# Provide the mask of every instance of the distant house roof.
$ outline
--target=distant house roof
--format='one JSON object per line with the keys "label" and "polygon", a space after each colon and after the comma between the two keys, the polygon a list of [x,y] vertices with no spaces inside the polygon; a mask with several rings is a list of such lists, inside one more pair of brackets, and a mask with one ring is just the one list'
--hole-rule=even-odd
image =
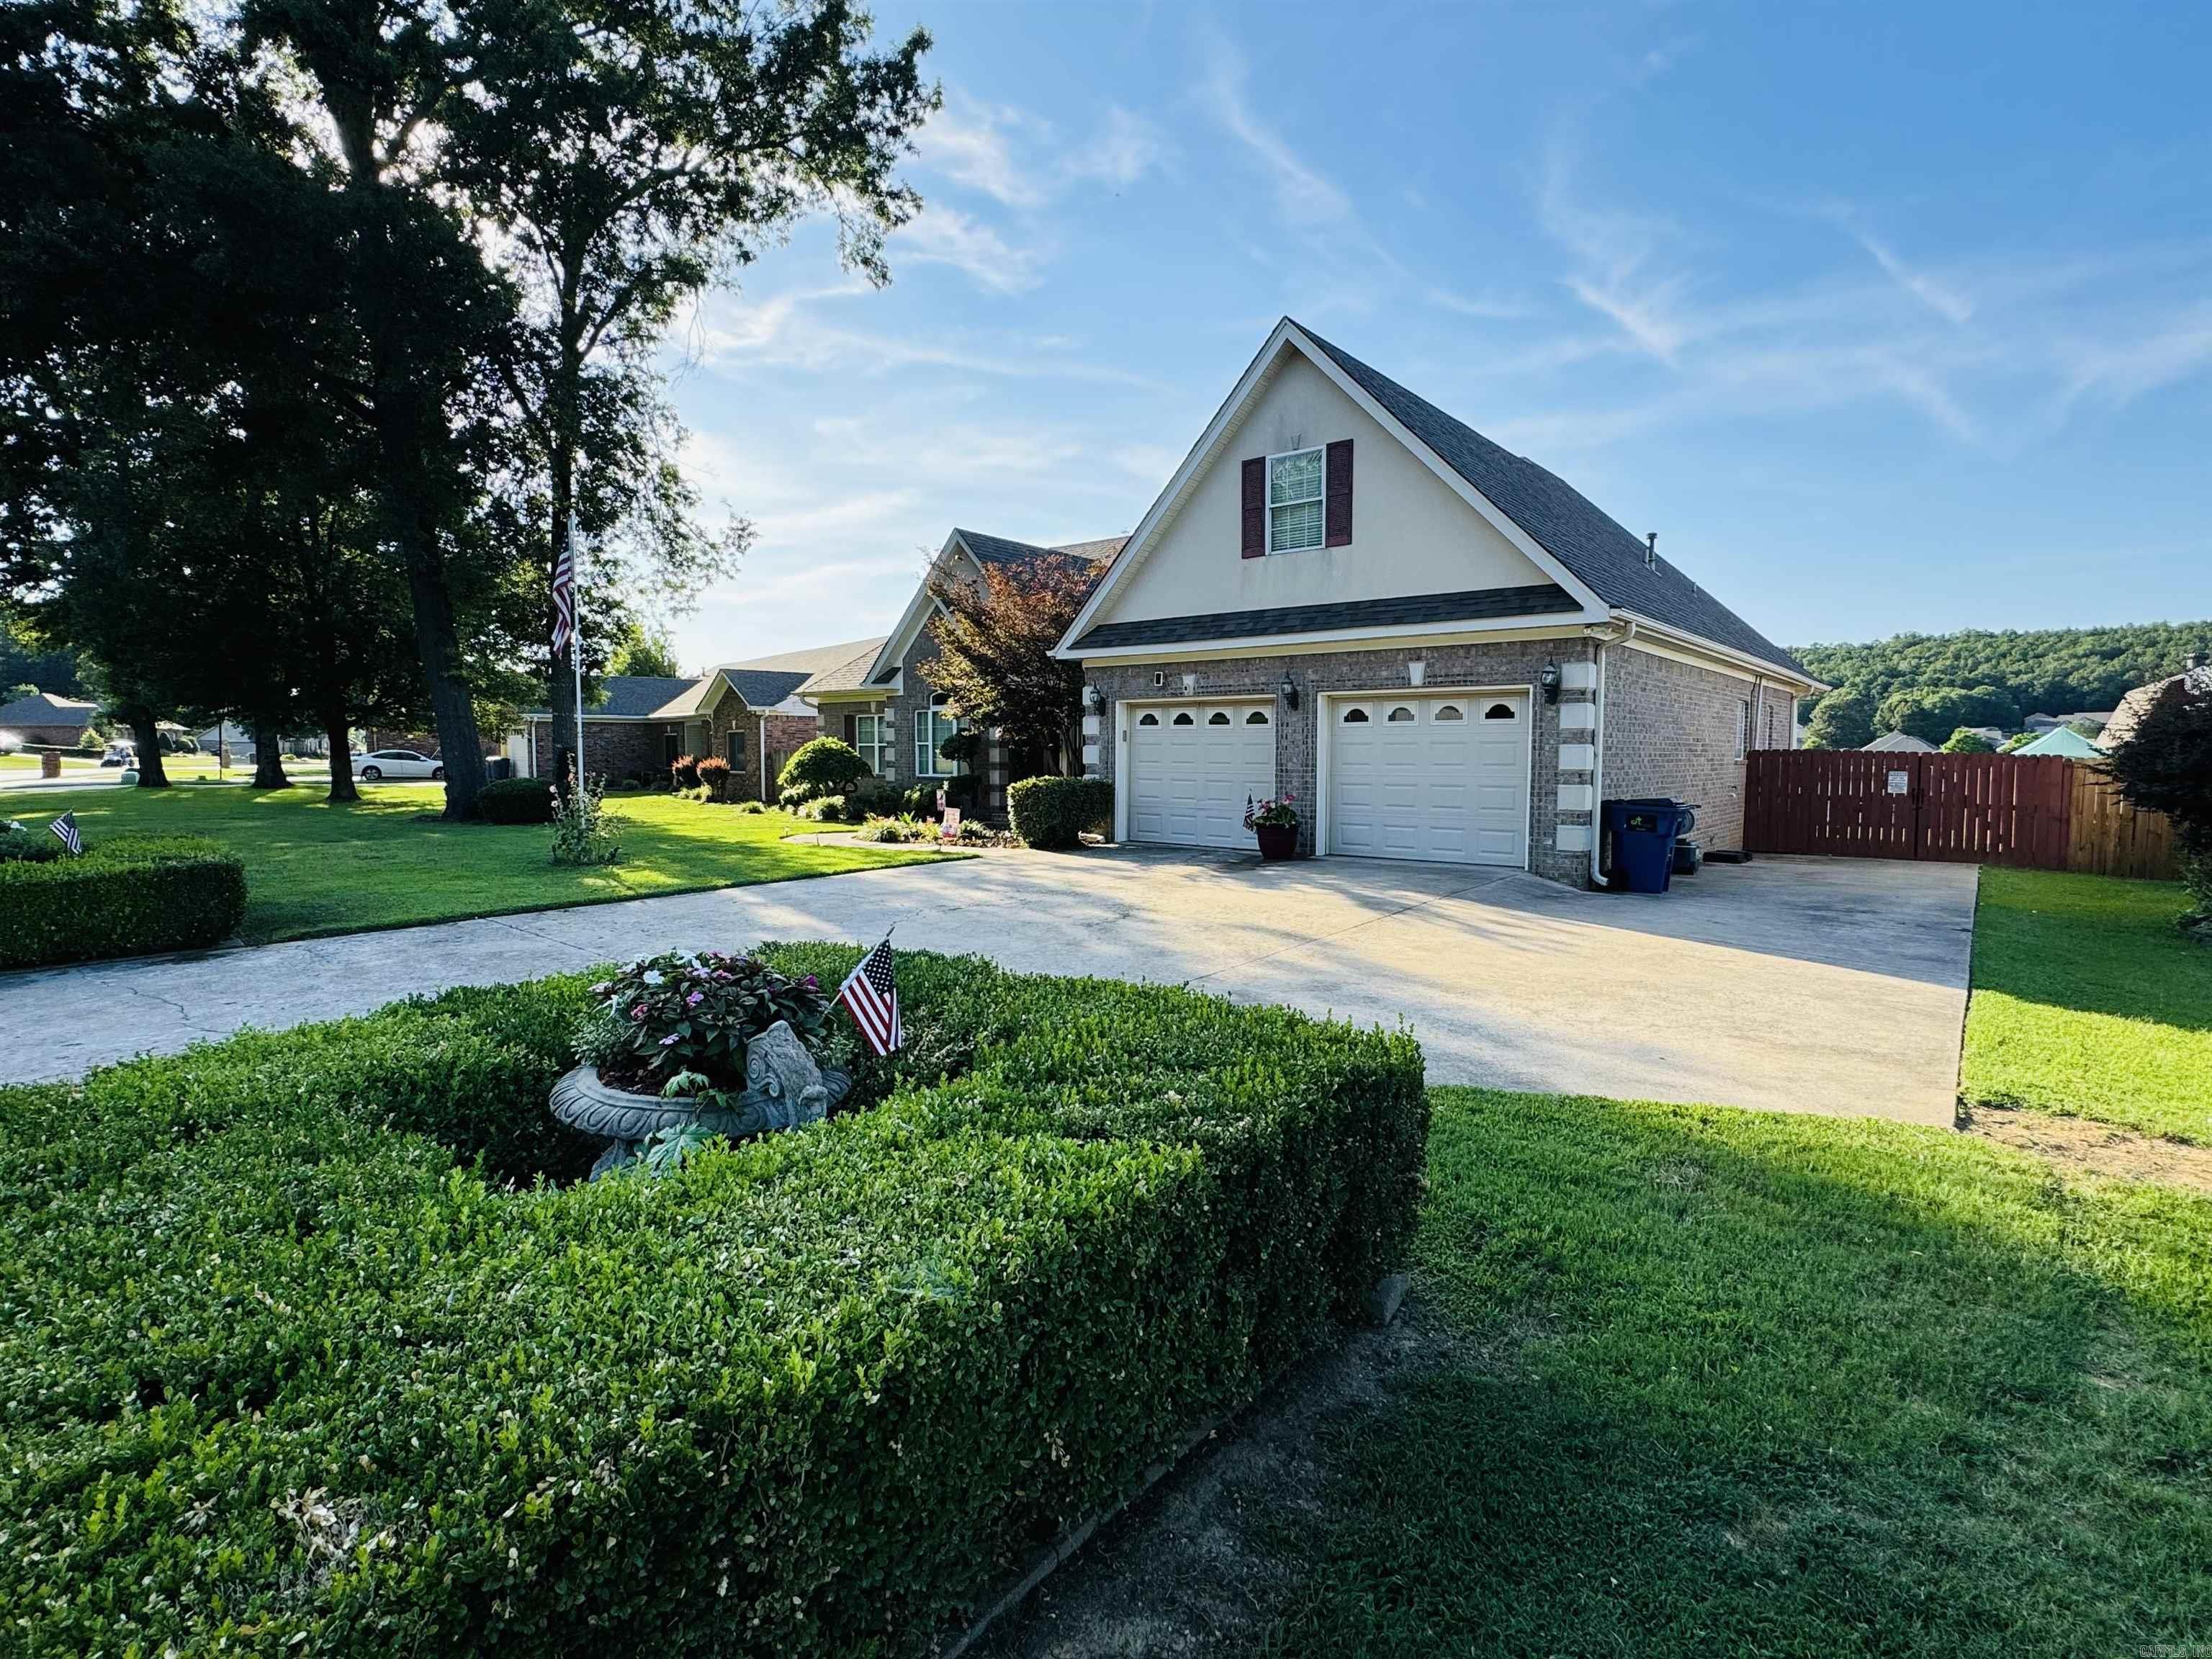
{"label": "distant house roof", "polygon": [[1023,564],[1041,560],[1072,559],[1103,568],[1111,562],[1128,539],[1126,535],[1061,544],[1032,544],[956,527],[955,533],[982,564]]}
{"label": "distant house roof", "polygon": [[864,669],[863,686],[888,688],[897,680],[904,659],[937,606],[930,590],[930,582],[956,545],[964,547],[979,566],[987,569],[1056,564],[1087,575],[1086,593],[1112,563],[1129,538],[1125,535],[1058,544],[1030,544],[956,526],[934,559],[896,627]]}
{"label": "distant house roof", "polygon": [[[2097,740],[2100,748],[2107,752],[2130,740],[2141,722],[2166,695],[2184,685],[2197,694],[2212,694],[2212,665],[2207,665],[2200,656],[2191,656],[2189,665],[2180,673],[2165,678],[2131,690],[2123,697]],[[0,710],[0,719],[4,719],[5,710]]]}
{"label": "distant house roof", "polygon": [[2044,732],[2032,741],[2012,751],[2014,755],[2033,757],[2054,756],[2077,758],[2098,758],[2103,752],[2079,733],[2064,726],[2059,726]]}
{"label": "distant house roof", "polygon": [[1530,459],[1516,455],[1301,325],[1301,331],[1358,386],[1607,604],[1802,673],[1808,672],[1788,651],[1768,640],[1662,557],[1648,562],[1646,544],[1553,473]]}
{"label": "distant house roof", "polygon": [[[599,683],[602,695],[599,702],[586,704],[584,716],[587,723],[593,720],[641,720],[654,717],[663,706],[701,684],[692,678],[641,676],[607,676]],[[525,711],[525,719],[550,720],[549,709],[541,707]]]}
{"label": "distant house roof", "polygon": [[869,668],[886,642],[887,635],[820,648],[813,653],[792,654],[811,656],[817,659],[795,694],[810,699],[823,693],[865,690]]}
{"label": "distant house roof", "polygon": [[1863,746],[1863,752],[1935,752],[1936,746],[1920,738],[1899,731],[1891,731]]}
{"label": "distant house roof", "polygon": [[0,706],[0,727],[10,728],[37,727],[70,727],[81,730],[93,723],[99,706],[95,702],[40,692]]}

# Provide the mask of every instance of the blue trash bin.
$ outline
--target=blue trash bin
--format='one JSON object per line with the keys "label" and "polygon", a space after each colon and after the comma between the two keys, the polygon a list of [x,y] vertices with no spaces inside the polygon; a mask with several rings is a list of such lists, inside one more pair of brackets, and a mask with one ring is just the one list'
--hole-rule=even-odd
{"label": "blue trash bin", "polygon": [[1677,834],[1688,815],[1683,804],[1670,799],[1627,799],[1608,800],[1602,805],[1603,830],[1607,840],[1608,884],[1613,890],[1644,893],[1662,893],[1670,890]]}

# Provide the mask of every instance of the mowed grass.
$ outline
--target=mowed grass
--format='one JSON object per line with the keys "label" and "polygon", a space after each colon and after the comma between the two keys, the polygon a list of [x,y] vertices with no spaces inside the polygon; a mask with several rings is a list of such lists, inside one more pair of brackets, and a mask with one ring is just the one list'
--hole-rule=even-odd
{"label": "mowed grass", "polygon": [[1272,1606],[1271,1652],[1379,1655],[2075,1655],[2212,1650],[2212,1202],[2165,1188],[2069,1184],[2025,1156],[1950,1132],[1817,1118],[1442,1088],[1433,1091],[1430,1197],[1418,1246],[1414,1348],[1373,1400],[1323,1430],[1321,1503],[1271,1523],[1285,1600]]}
{"label": "mowed grass", "polygon": [[1966,1025],[1960,1091],[1967,1104],[2023,1108],[2091,1119],[2150,1134],[2212,1145],[2212,949],[2187,939],[2173,926],[2186,904],[2179,884],[1985,867],[1977,907],[1972,998]]}
{"label": "mowed grass", "polygon": [[547,827],[442,823],[434,817],[444,800],[440,785],[364,785],[358,805],[331,807],[317,786],[264,793],[223,785],[182,786],[161,792],[118,789],[46,792],[22,797],[13,815],[43,819],[72,809],[88,839],[132,831],[204,835],[235,849],[246,861],[249,898],[243,934],[254,943],[843,872],[953,856],[924,849],[819,846],[781,839],[794,830],[819,828],[778,813],[747,814],[665,795],[610,796],[607,807],[620,822],[623,863],[594,870],[551,866]]}

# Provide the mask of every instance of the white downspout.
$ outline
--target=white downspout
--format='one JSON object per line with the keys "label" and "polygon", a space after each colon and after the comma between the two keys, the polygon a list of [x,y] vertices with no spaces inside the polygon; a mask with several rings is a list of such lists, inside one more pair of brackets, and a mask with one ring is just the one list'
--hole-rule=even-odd
{"label": "white downspout", "polygon": [[1625,643],[1634,636],[1638,629],[1634,622],[1617,622],[1593,626],[1589,632],[1595,645],[1596,678],[1595,706],[1596,726],[1594,736],[1592,841],[1589,854],[1590,879],[1594,887],[1601,884],[1603,775],[1607,728],[1605,714],[1606,647],[1608,644]]}

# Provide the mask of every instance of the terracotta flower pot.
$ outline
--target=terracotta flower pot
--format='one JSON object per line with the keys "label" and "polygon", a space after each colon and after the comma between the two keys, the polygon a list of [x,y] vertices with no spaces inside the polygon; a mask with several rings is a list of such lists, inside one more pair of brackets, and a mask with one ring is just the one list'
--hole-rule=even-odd
{"label": "terracotta flower pot", "polygon": [[1280,861],[1296,857],[1298,827],[1295,824],[1262,824],[1255,825],[1254,831],[1263,861]]}

